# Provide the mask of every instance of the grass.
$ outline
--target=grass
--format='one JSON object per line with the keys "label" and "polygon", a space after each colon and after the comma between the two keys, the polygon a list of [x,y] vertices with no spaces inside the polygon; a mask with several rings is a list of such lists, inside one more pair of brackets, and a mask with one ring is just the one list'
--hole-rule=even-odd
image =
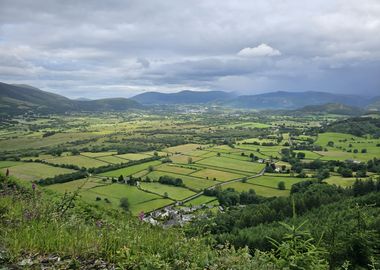
{"label": "grass", "polygon": [[147,162],[140,164],[127,167],[111,171],[100,174],[100,176],[113,177],[119,177],[120,175],[127,176],[132,175],[141,171],[143,171],[147,169],[151,166],[155,166],[161,164],[161,162],[159,161],[149,161],[151,162]]}
{"label": "grass", "polygon": [[196,171],[196,170],[188,168],[177,166],[173,164],[164,164],[162,165],[157,167],[156,170],[168,172],[182,174],[190,174]]}
{"label": "grass", "polygon": [[118,153],[115,151],[107,151],[105,152],[81,152],[80,154],[84,156],[92,158],[108,156],[115,155]]}
{"label": "grass", "polygon": [[44,188],[60,193],[68,192],[72,192],[77,191],[79,187],[83,190],[87,190],[96,187],[106,185],[108,184],[98,178],[90,177],[92,178],[89,178],[81,179],[64,183],[49,185],[45,187]]}
{"label": "grass", "polygon": [[175,178],[180,178],[186,186],[186,187],[199,191],[214,185],[219,182],[210,180],[202,179],[194,177],[190,175],[182,175],[168,172],[154,171],[148,174],[148,175],[151,179],[158,180],[159,177],[165,175],[171,176]]}
{"label": "grass", "polygon": [[[84,199],[88,202],[102,205],[103,206],[115,208],[119,208],[120,199],[124,197],[127,198],[130,204],[130,209],[133,214],[137,214],[141,211],[148,211],[139,207],[140,204],[153,200],[162,198],[161,196],[143,191],[134,186],[130,186],[125,184],[120,184],[116,183],[114,184],[106,185],[85,190],[80,193],[83,199]],[[111,206],[103,200],[106,198],[111,202]],[[96,197],[100,197],[102,200],[98,202],[96,201]]]}
{"label": "grass", "polygon": [[202,145],[196,144],[183,144],[185,145],[180,145],[163,149],[163,151],[171,153],[185,153],[196,150]]}
{"label": "grass", "polygon": [[113,164],[127,163],[129,161],[124,159],[123,159],[116,156],[102,156],[104,157],[99,157],[95,158],[98,160],[102,160],[101,161]]}
{"label": "grass", "polygon": [[257,163],[245,161],[242,161],[225,157],[221,156],[219,157],[212,157],[201,160],[196,163],[198,163],[203,165],[207,165],[234,170],[238,171],[247,172],[255,174],[261,171],[265,166],[265,165]]}
{"label": "grass", "polygon": [[0,169],[5,168],[7,168],[22,164],[21,162],[11,161],[0,161]]}
{"label": "grass", "polygon": [[121,159],[134,160],[139,160],[151,157],[150,155],[139,153],[128,153],[126,154],[118,155],[115,157],[123,158]]}
{"label": "grass", "polygon": [[251,189],[255,190],[256,194],[264,197],[283,196],[288,196],[290,191],[286,190],[280,190],[273,188],[265,187],[257,185],[249,184],[250,183],[233,182],[222,186],[222,189],[230,188],[234,188],[235,190],[240,192],[244,191],[248,191]]}
{"label": "grass", "polygon": [[164,185],[156,182],[148,183],[142,182],[141,185],[141,189],[145,190],[164,196],[165,193],[167,193],[168,197],[175,200],[182,200],[191,196],[195,194],[195,193],[185,188],[168,185]]}
{"label": "grass", "polygon": [[188,164],[189,157],[190,158],[191,158],[193,163],[194,162],[195,162],[202,159],[202,157],[193,156],[189,156],[180,154],[178,154],[170,157],[170,158],[173,162],[174,163],[184,164]]}
{"label": "grass", "polygon": [[[253,184],[260,185],[273,188],[277,188],[280,181],[284,181],[286,189],[290,189],[293,184],[306,180],[302,178],[291,177],[275,176],[267,176],[265,175],[255,178],[250,179],[246,182]],[[309,178],[305,179],[309,181]]]}
{"label": "grass", "polygon": [[193,173],[190,175],[192,176],[204,178],[206,179],[207,178],[211,180],[215,178],[219,181],[228,181],[230,180],[244,177],[244,175],[242,175],[234,173],[227,172],[211,169],[206,168]]}
{"label": "grass", "polygon": [[[362,161],[367,161],[376,157],[379,157],[380,148],[375,145],[380,144],[380,139],[371,139],[359,137],[354,136],[349,134],[328,132],[330,133],[323,133],[319,134],[316,143],[321,146],[328,149],[327,153],[326,151],[317,152],[322,155],[321,160],[341,160],[352,159]],[[327,146],[329,141],[334,141],[334,147]],[[368,153],[361,153],[361,149],[366,149]],[[353,153],[354,149],[358,149],[358,153]],[[351,150],[353,152],[347,152],[347,150]]]}
{"label": "grass", "polygon": [[87,157],[78,155],[79,156],[70,156],[60,157],[46,160],[48,161],[46,162],[57,164],[70,164],[75,165],[81,167],[90,168],[103,166],[108,165],[108,163],[92,158]]}
{"label": "grass", "polygon": [[185,203],[185,206],[195,206],[209,203],[210,202],[216,200],[216,198],[214,197],[202,195],[200,196],[195,198]]}
{"label": "grass", "polygon": [[[45,164],[27,162],[29,163],[22,163],[19,165],[14,166],[10,168],[9,169],[10,175],[18,178],[22,180],[31,181],[39,180],[43,178],[53,177],[57,175],[66,174],[70,173],[75,172],[74,170],[63,168],[50,166]],[[2,170],[5,174],[6,169],[2,169]]]}
{"label": "grass", "polygon": [[335,185],[343,187],[349,187],[353,185],[356,180],[356,178],[344,178],[340,176],[330,176],[330,177],[324,180],[324,182],[329,183],[327,184]]}

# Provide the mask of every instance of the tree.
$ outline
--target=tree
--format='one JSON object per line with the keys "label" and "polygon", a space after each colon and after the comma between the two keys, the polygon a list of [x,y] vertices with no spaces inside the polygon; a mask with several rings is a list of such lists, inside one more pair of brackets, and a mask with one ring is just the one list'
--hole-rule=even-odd
{"label": "tree", "polygon": [[124,180],[123,174],[122,176],[121,174],[118,178],[118,182],[123,182]]}
{"label": "tree", "polygon": [[285,190],[286,188],[285,186],[285,182],[284,181],[280,181],[279,183],[278,181],[278,189],[281,190]]}
{"label": "tree", "polygon": [[220,152],[218,152],[217,155],[219,158],[221,156]]}
{"label": "tree", "polygon": [[149,173],[150,172],[154,171],[154,168],[151,164],[148,168]]}
{"label": "tree", "polygon": [[302,159],[306,158],[305,157],[305,153],[303,152],[298,152],[297,154],[297,158]]}
{"label": "tree", "polygon": [[120,200],[120,206],[124,211],[129,212],[130,204],[128,198],[124,197],[123,196]]}
{"label": "tree", "polygon": [[193,162],[193,161],[192,157],[188,157],[188,164],[192,164]]}
{"label": "tree", "polygon": [[333,141],[329,141],[327,144],[327,146],[332,147],[334,147],[334,142]]}
{"label": "tree", "polygon": [[367,153],[367,148],[366,150],[365,148],[361,150],[361,153]]}

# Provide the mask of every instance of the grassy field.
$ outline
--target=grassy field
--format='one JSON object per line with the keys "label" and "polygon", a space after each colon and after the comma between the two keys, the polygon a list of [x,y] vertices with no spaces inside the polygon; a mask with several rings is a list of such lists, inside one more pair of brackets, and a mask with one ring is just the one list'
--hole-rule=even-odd
{"label": "grassy field", "polygon": [[167,192],[168,198],[176,200],[182,200],[191,196],[195,194],[195,193],[185,188],[177,187],[169,185],[164,185],[156,182],[148,183],[143,182],[142,184],[141,182],[141,190],[145,190],[164,196],[165,192],[166,194]]}
{"label": "grassy field", "polygon": [[150,155],[139,153],[128,153],[126,154],[118,155],[115,157],[123,158],[121,159],[134,160],[139,160],[151,157]]}
{"label": "grassy field", "polygon": [[330,177],[324,180],[324,182],[329,183],[327,184],[335,185],[343,187],[348,187],[353,185],[356,179],[357,178],[344,178],[340,176],[330,176]]}
{"label": "grassy field", "polygon": [[202,145],[196,144],[183,144],[185,145],[180,145],[163,149],[164,152],[175,153],[187,153],[191,151],[193,151],[200,147]]}
{"label": "grassy field", "polygon": [[191,174],[191,176],[199,177],[207,179],[213,180],[214,178],[219,181],[228,181],[230,180],[244,177],[244,175],[237,174],[233,173],[226,172],[212,169],[203,169],[201,170],[200,170]]}
{"label": "grassy field", "polygon": [[179,154],[177,154],[170,157],[170,158],[173,162],[174,163],[184,164],[188,164],[189,158],[191,158],[193,163],[194,162],[195,162],[202,159],[204,157],[191,156]]}
{"label": "grassy field", "polygon": [[0,161],[0,169],[5,168],[7,168],[22,164],[21,162],[11,161]]}
{"label": "grassy field", "polygon": [[177,165],[177,166],[174,164],[163,164],[163,165],[156,167],[156,170],[167,172],[177,173],[179,174],[183,174],[187,175],[195,172],[196,170],[188,168],[189,167],[181,167]]}
{"label": "grassy field", "polygon": [[216,200],[216,198],[214,197],[206,196],[202,195],[200,196],[195,198],[191,200],[186,203],[185,202],[185,206],[195,206],[209,203],[210,202]]}
{"label": "grassy field", "polygon": [[206,188],[214,185],[219,182],[210,180],[198,178],[194,177],[190,175],[182,175],[168,172],[154,171],[146,175],[149,176],[151,179],[158,180],[160,176],[162,176],[166,175],[171,176],[175,178],[180,178],[186,186],[186,187],[199,191]]}
{"label": "grassy field", "polygon": [[128,160],[120,158],[116,156],[104,156],[100,157],[97,157],[96,159],[101,161],[113,164],[127,163],[128,161]]}
{"label": "grassy field", "polygon": [[201,160],[196,163],[198,163],[204,165],[209,165],[214,167],[225,168],[238,171],[236,172],[238,173],[239,171],[243,172],[247,172],[255,174],[256,173],[260,172],[265,166],[265,165],[257,163],[237,160],[221,156],[219,157],[212,157]]}
{"label": "grassy field", "polygon": [[[79,194],[88,202],[99,204],[103,206],[117,208],[119,207],[121,197],[122,198],[127,198],[130,204],[130,209],[133,214],[136,214],[143,210],[148,211],[155,209],[156,204],[153,203],[153,201],[162,199],[162,197],[158,195],[142,191],[135,187],[130,186],[125,184],[112,184],[85,190]],[[110,204],[104,201],[105,197],[111,202]],[[101,198],[101,201],[96,202],[96,197]],[[165,200],[165,203],[170,203],[173,201]],[[162,205],[163,201],[156,201],[161,205]],[[140,205],[145,206],[140,208]]]}
{"label": "grassy field", "polygon": [[318,159],[322,157],[322,155],[318,153],[310,151],[295,151],[293,152],[297,153],[301,152],[305,154],[305,159],[311,159],[313,160]]}
{"label": "grassy field", "polygon": [[255,190],[256,194],[264,197],[283,196],[288,196],[290,191],[286,190],[280,190],[273,188],[265,187],[257,185],[249,184],[250,183],[233,182],[222,186],[222,189],[230,188],[234,188],[235,190],[240,192],[244,191],[248,191],[251,189]]}
{"label": "grassy field", "polygon": [[115,151],[108,151],[106,152],[81,152],[80,154],[84,156],[92,158],[108,156],[115,155],[118,153]]}
{"label": "grassy field", "polygon": [[[376,157],[378,158],[380,155],[380,147],[375,146],[380,143],[380,139],[370,139],[359,137],[354,136],[349,134],[339,133],[322,133],[318,135],[318,138],[316,144],[328,149],[327,153],[326,151],[317,152],[322,155],[321,160],[342,160],[351,159],[363,161],[367,161]],[[332,147],[326,145],[331,141],[334,142],[334,146]],[[366,149],[367,153],[361,153],[361,149]],[[355,148],[359,153],[354,153]],[[346,151],[351,150],[351,153]]]}
{"label": "grassy field", "polygon": [[306,179],[293,177],[271,176],[267,176],[265,175],[255,178],[250,179],[246,182],[253,184],[260,185],[268,187],[277,188],[280,181],[284,181],[286,189],[290,189],[292,185],[301,181],[303,181]]}
{"label": "grassy field", "polygon": [[46,160],[47,162],[55,164],[70,164],[75,165],[81,167],[90,168],[104,166],[110,164],[96,159],[78,155],[79,156],[69,156],[59,157],[51,159]]}
{"label": "grassy field", "polygon": [[[58,175],[71,173],[76,171],[69,169],[63,168],[50,166],[45,164],[27,162],[29,163],[22,163],[19,165],[14,166],[9,168],[10,174],[12,176],[14,176],[22,180],[31,181],[39,180],[43,178],[52,177]],[[5,173],[6,169],[4,167],[1,172]]]}
{"label": "grassy field", "polygon": [[127,176],[135,174],[141,171],[143,171],[149,168],[149,166],[155,166],[161,164],[161,162],[159,161],[149,161],[151,162],[147,162],[140,164],[127,167],[111,171],[100,174],[100,176],[113,177],[119,177],[120,175]]}
{"label": "grassy field", "polygon": [[89,178],[81,179],[64,183],[49,185],[45,187],[46,189],[54,191],[60,193],[68,192],[72,192],[77,191],[80,187],[80,190],[87,190],[95,187],[102,186],[109,184],[111,183],[106,183],[98,178],[91,177]]}

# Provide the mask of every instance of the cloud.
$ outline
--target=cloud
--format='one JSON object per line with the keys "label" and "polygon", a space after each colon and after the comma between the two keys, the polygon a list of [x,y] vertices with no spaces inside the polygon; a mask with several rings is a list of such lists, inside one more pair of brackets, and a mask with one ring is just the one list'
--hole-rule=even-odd
{"label": "cloud", "polygon": [[279,90],[321,90],[351,93],[376,94],[380,86],[380,77],[373,74],[380,74],[380,0],[352,0],[284,1],[271,0],[241,1],[195,0],[191,2],[172,0],[161,1],[115,0],[106,3],[100,0],[85,1],[35,0],[0,0],[0,81],[12,83],[27,83],[44,89],[73,97],[85,96],[90,98],[112,96],[129,96],[146,90],[175,91],[183,89],[209,89],[235,91],[246,93]]}
{"label": "cloud", "polygon": [[256,47],[250,48],[252,47],[247,47],[243,49],[238,52],[238,56],[254,57],[273,56],[277,56],[281,55],[281,52],[279,50],[275,49],[268,45],[264,43],[262,43]]}

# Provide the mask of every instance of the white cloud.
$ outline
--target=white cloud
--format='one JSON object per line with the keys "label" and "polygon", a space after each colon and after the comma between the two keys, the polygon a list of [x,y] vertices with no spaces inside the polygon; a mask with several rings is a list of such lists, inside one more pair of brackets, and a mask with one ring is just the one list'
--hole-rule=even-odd
{"label": "white cloud", "polygon": [[263,43],[259,45],[259,46],[251,48],[252,47],[247,47],[239,51],[238,54],[240,56],[254,57],[271,56],[276,56],[281,55],[281,52],[279,50],[275,49],[268,45],[264,43]]}

